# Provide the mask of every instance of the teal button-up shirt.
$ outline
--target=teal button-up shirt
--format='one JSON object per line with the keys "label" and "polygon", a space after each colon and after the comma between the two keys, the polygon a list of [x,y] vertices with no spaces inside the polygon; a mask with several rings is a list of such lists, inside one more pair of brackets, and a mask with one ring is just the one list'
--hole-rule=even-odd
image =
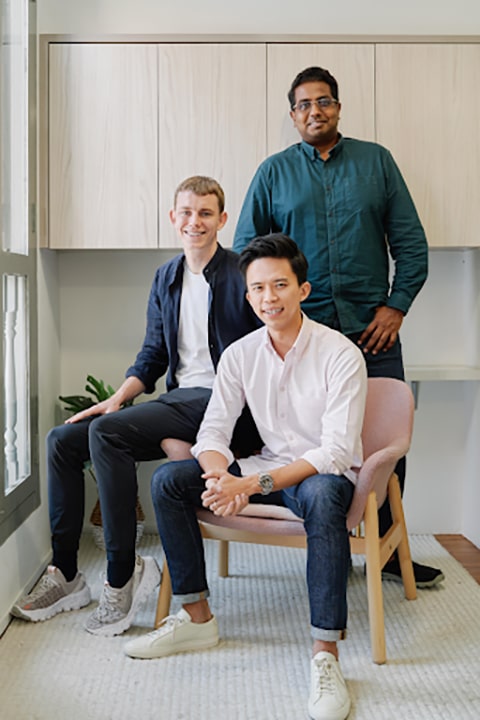
{"label": "teal button-up shirt", "polygon": [[[378,306],[385,305],[399,309],[405,314],[425,281],[428,268],[428,248],[424,231],[409,192],[398,168],[389,151],[376,143],[341,137],[324,162],[314,147],[303,141],[267,158],[259,167],[247,192],[235,233],[234,250],[239,252],[256,236],[280,231],[294,239],[307,257],[312,291],[302,308],[312,319],[330,326],[339,324],[341,331],[346,334],[360,332],[370,323]],[[389,253],[395,266],[391,281],[389,275]]]}

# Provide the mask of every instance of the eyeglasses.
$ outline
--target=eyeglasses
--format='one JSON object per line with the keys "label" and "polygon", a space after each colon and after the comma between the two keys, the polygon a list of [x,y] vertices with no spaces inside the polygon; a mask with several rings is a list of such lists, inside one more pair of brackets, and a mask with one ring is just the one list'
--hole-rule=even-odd
{"label": "eyeglasses", "polygon": [[338,104],[338,100],[325,96],[318,98],[314,100],[302,100],[291,107],[292,111],[296,110],[302,113],[309,112],[314,103],[319,109],[327,109],[334,105]]}

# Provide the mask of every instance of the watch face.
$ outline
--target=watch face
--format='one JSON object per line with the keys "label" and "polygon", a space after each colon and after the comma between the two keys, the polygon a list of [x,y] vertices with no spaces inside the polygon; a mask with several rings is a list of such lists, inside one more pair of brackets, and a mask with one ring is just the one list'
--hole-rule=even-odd
{"label": "watch face", "polygon": [[261,490],[261,494],[266,495],[273,491],[274,482],[273,479],[270,475],[266,473],[259,474],[259,483]]}

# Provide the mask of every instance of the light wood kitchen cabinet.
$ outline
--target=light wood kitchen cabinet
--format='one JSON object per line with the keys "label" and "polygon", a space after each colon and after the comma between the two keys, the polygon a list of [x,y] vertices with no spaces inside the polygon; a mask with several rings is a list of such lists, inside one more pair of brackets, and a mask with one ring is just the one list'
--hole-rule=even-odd
{"label": "light wood kitchen cabinet", "polygon": [[312,64],[328,68],[338,81],[341,107],[340,131],[345,135],[378,142],[390,149],[406,180],[424,225],[431,248],[480,246],[480,136],[478,132],[480,64],[480,43],[375,43],[231,42],[91,43],[53,42],[49,43],[48,94],[48,222],[48,247],[55,249],[117,248],[122,249],[179,247],[168,218],[176,185],[190,174],[206,174],[217,178],[224,188],[229,219],[219,238],[223,245],[230,246],[244,194],[257,167],[265,157],[300,139],[289,116],[287,92],[296,73]]}
{"label": "light wood kitchen cabinet", "polygon": [[479,129],[480,107],[480,44],[379,44],[376,50],[376,106],[377,140],[391,150],[406,180],[422,220],[430,247],[464,247],[480,245],[480,136]]}
{"label": "light wood kitchen cabinet", "polygon": [[171,207],[175,187],[186,177],[198,174],[211,176],[218,180],[224,189],[229,220],[218,237],[223,246],[231,246],[236,223],[245,192],[256,168],[266,155],[266,44],[162,44],[158,46],[159,60],[159,201],[160,247],[178,247],[179,241],[168,222],[168,212]]}
{"label": "light wood kitchen cabinet", "polygon": [[266,81],[264,44],[115,44],[51,44],[49,51],[49,247],[53,249],[140,248],[171,248],[180,245],[168,219],[175,188],[182,179],[195,174],[210,175],[220,182],[226,194],[226,208],[230,218],[220,238],[223,245],[231,245],[236,221],[247,186],[258,164],[266,156]]}
{"label": "light wood kitchen cabinet", "polygon": [[343,135],[368,140],[375,140],[374,63],[374,44],[356,44],[280,43],[268,45],[268,154],[274,153],[301,139],[289,115],[287,94],[293,80],[301,70],[314,65],[328,69],[338,82],[339,90],[339,98],[342,104],[339,128]]}
{"label": "light wood kitchen cabinet", "polygon": [[157,47],[145,44],[113,44],[67,43],[49,45],[49,248],[68,248],[152,248],[157,246],[158,129],[157,124]]}

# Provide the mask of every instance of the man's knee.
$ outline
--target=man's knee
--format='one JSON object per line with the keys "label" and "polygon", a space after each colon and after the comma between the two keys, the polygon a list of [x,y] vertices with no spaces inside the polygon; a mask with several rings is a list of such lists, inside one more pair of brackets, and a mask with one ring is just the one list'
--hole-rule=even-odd
{"label": "man's knee", "polygon": [[193,459],[175,462],[168,462],[161,465],[154,471],[151,482],[151,490],[152,500],[154,504],[161,503],[164,499],[168,498],[176,500],[182,500],[186,494],[194,485],[198,485],[201,478],[202,471],[197,461]]}
{"label": "man's knee", "polygon": [[113,414],[107,414],[99,415],[93,418],[90,424],[89,429],[89,433],[90,437],[97,434],[102,433],[109,432],[112,421]]}
{"label": "man's knee", "polygon": [[62,453],[63,450],[69,450],[77,445],[82,432],[76,424],[63,424],[52,428],[48,433],[46,437],[46,445],[47,457],[51,458]]}
{"label": "man's knee", "polygon": [[353,495],[353,486],[345,477],[327,474],[325,475],[316,475],[307,479],[309,485],[304,488],[304,499],[306,510],[317,518],[327,522],[329,518],[340,514],[346,514]]}
{"label": "man's knee", "polygon": [[88,430],[88,436],[89,446],[93,455],[102,451],[103,446],[123,444],[129,432],[128,423],[119,421],[119,412],[114,412],[101,415],[94,417],[90,423]]}
{"label": "man's knee", "polygon": [[62,426],[58,426],[51,429],[48,433],[46,437],[46,446],[48,455],[54,455],[60,444],[62,444],[63,440]]}

